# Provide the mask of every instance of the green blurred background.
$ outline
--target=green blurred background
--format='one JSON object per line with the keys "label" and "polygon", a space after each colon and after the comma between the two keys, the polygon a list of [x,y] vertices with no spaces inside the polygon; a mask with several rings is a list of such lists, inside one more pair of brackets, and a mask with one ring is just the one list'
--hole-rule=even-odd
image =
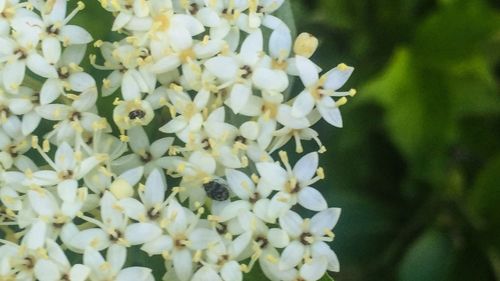
{"label": "green blurred background", "polygon": [[[323,155],[321,164],[325,167],[327,178],[319,187],[332,205],[343,208],[342,217],[335,230],[337,238],[332,245],[341,260],[341,272],[332,274],[335,280],[345,281],[364,280],[396,280],[401,281],[440,280],[500,280],[500,0],[471,0],[292,0],[298,32],[309,32],[317,36],[321,43],[314,60],[326,70],[342,62],[357,68],[347,86],[358,89],[358,95],[342,108],[345,128],[341,130],[320,124],[316,128],[329,150]],[[97,39],[107,39],[111,20],[93,1],[87,1],[88,7],[75,22],[90,28]]]}
{"label": "green blurred background", "polygon": [[399,280],[403,281],[438,280],[500,280],[500,1],[460,0],[322,0],[318,1],[294,0],[293,5],[298,32],[306,31],[317,35],[322,41],[315,59],[326,70],[342,62],[355,66],[356,70],[347,86],[357,88],[359,94],[343,107],[344,127],[341,131],[324,125],[317,128],[329,151],[322,158],[328,178],[321,188],[326,191],[331,204],[343,208],[342,217],[335,230],[336,238],[333,246],[341,262],[341,272],[332,275],[337,280]]}

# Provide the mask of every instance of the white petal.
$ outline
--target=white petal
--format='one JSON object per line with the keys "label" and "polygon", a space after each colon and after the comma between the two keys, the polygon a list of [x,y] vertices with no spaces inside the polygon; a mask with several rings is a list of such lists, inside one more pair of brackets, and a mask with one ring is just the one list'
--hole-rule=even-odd
{"label": "white petal", "polygon": [[143,204],[136,199],[134,198],[124,198],[120,200],[120,205],[124,210],[125,213],[128,217],[138,221],[145,218],[143,216],[145,215],[147,211]]}
{"label": "white petal", "polygon": [[221,275],[224,281],[239,281],[243,280],[243,276],[241,271],[240,266],[237,261],[231,261],[226,263],[225,263],[221,270]]}
{"label": "white petal", "polygon": [[52,103],[52,102],[58,98],[63,91],[62,86],[59,79],[55,79],[53,78],[51,79],[47,79],[43,85],[40,92],[40,104],[44,105]]}
{"label": "white petal", "polygon": [[3,83],[5,87],[8,91],[13,93],[17,93],[19,87],[25,76],[25,74],[26,66],[24,62],[20,61],[15,61],[11,63],[6,65],[5,66],[5,67],[2,74],[3,79]]}
{"label": "white petal", "polygon": [[[79,232],[75,235],[69,240],[69,244],[76,249],[83,250],[92,246],[94,249],[99,251],[105,249],[109,244],[108,234],[102,230],[97,228],[92,228],[94,229],[89,229]],[[87,266],[88,264],[86,261],[85,263]]]}
{"label": "white petal", "polygon": [[42,216],[46,216],[50,217],[54,216],[57,211],[58,207],[56,201],[50,193],[46,191],[42,192],[36,191],[29,191],[28,194],[29,201],[34,211],[38,214]]}
{"label": "white petal", "polygon": [[263,49],[263,39],[262,32],[259,28],[257,30],[249,34],[245,39],[242,44],[240,51],[240,56],[246,64],[251,65],[255,64],[259,58],[259,56]]}
{"label": "white petal", "polygon": [[340,216],[341,210],[340,208],[329,208],[318,213],[311,218],[311,233],[318,235],[325,235],[325,230],[329,230],[333,229],[338,221]]}
{"label": "white petal", "polygon": [[67,6],[67,1],[63,0],[56,0],[51,6],[52,10],[51,8],[49,15],[48,13],[47,18],[48,19],[52,22],[62,21],[65,19]]}
{"label": "white petal", "polygon": [[89,32],[88,32],[83,28],[79,26],[73,25],[66,25],[61,28],[60,35],[63,39],[66,44],[69,45],[86,44],[91,42],[92,41],[92,37]]}
{"label": "white petal", "polygon": [[125,180],[126,182],[132,186],[134,186],[141,180],[144,170],[145,169],[141,166],[142,167],[137,167],[126,171],[121,174],[118,178]]}
{"label": "white petal", "polygon": [[313,109],[315,104],[315,100],[307,89],[299,94],[293,104],[291,113],[294,117],[298,117],[298,118],[307,116]]}
{"label": "white petal", "polygon": [[120,12],[116,17],[113,23],[112,30],[112,31],[116,31],[123,28],[126,24],[127,25],[130,20],[131,20],[132,16],[131,14],[123,12]]}
{"label": "white petal", "polygon": [[164,138],[157,140],[151,144],[150,151],[153,157],[155,158],[159,158],[165,155],[165,154],[171,146],[174,141],[174,138],[170,137],[166,138]]}
{"label": "white petal", "polygon": [[188,281],[190,278],[192,274],[192,260],[190,251],[187,249],[182,249],[184,250],[177,251],[173,253],[173,263],[176,274],[180,281]]}
{"label": "white petal", "polygon": [[165,197],[166,188],[165,184],[164,179],[159,169],[156,169],[151,172],[146,181],[145,185],[145,189],[143,197],[144,202],[146,206],[150,206],[152,207],[163,202]]}
{"label": "white petal", "polygon": [[47,233],[47,225],[44,221],[39,220],[37,221],[31,225],[31,227],[24,237],[26,244],[27,248],[32,250],[41,248],[44,245]]}
{"label": "white petal", "polygon": [[291,52],[292,40],[291,33],[289,29],[285,26],[286,27],[281,27],[274,30],[271,34],[269,41],[269,49],[270,53],[273,58],[287,58]]}
{"label": "white petal", "polygon": [[120,271],[117,277],[116,276],[116,281],[144,281],[151,280],[152,276],[151,274],[152,270],[150,268],[140,267],[129,267]]}
{"label": "white petal", "polygon": [[70,75],[68,80],[71,86],[72,90],[79,92],[83,92],[95,87],[96,87],[96,84],[93,78],[88,74],[84,72],[78,72],[80,73],[75,73]]}
{"label": "white petal", "polygon": [[307,280],[314,281],[318,280],[324,276],[326,272],[327,266],[327,262],[326,258],[315,258],[309,262],[304,264],[300,269],[300,276]]}
{"label": "white petal", "polygon": [[288,179],[288,175],[285,169],[283,169],[280,165],[276,163],[263,162],[261,163],[257,163],[256,166],[258,171],[262,178],[274,184],[276,189],[281,189],[285,183]]}
{"label": "white petal", "polygon": [[95,249],[91,247],[89,247],[85,249],[85,251],[83,257],[84,264],[90,267],[94,270],[98,271],[100,268],[105,262],[105,261],[101,254]]}
{"label": "white petal", "polygon": [[280,104],[278,111],[277,120],[283,125],[292,129],[303,129],[309,127],[310,125],[309,121],[305,117],[299,118],[293,117],[290,106],[282,104],[281,106]]}
{"label": "white petal", "polygon": [[298,241],[293,241],[283,250],[279,263],[279,269],[282,270],[287,270],[292,268],[298,265],[302,260],[304,256],[305,250],[304,245],[303,245]]}
{"label": "white petal", "polygon": [[72,148],[71,147],[68,143],[64,142],[58,148],[55,155],[55,162],[58,168],[63,171],[70,170],[72,170],[76,165],[76,161],[74,157],[74,153]]}
{"label": "white petal", "polygon": [[324,257],[327,259],[328,263],[328,270],[331,271],[338,272],[340,271],[340,267],[337,255],[335,253],[325,242],[321,241],[318,241],[311,245],[311,254],[313,258],[318,257]]}
{"label": "white petal", "polygon": [[341,128],[343,127],[343,123],[341,114],[339,108],[338,108],[330,97],[324,97],[318,105],[318,109],[321,115],[324,119],[326,121],[330,124],[336,127]]}
{"label": "white petal", "polygon": [[54,66],[50,64],[47,60],[40,55],[35,53],[28,55],[27,61],[27,65],[30,70],[36,74],[42,77],[47,78],[58,78],[58,75],[56,70]]}
{"label": "white petal", "polygon": [[170,39],[170,44],[172,48],[175,52],[179,52],[183,50],[185,50],[191,47],[193,42],[191,35],[187,29],[178,26],[178,27],[169,29],[167,34]]}
{"label": "white petal", "polygon": [[293,172],[296,178],[300,183],[304,182],[304,183],[312,179],[312,178],[316,172],[318,165],[319,158],[318,157],[318,153],[314,152],[311,152],[301,158],[300,159],[295,165],[293,169]]}
{"label": "white petal", "polygon": [[184,129],[188,124],[188,123],[185,117],[181,115],[179,115],[171,120],[166,124],[159,129],[161,132],[168,133],[175,133],[180,131]]}
{"label": "white petal", "polygon": [[241,84],[235,84],[230,92],[230,96],[227,102],[229,107],[232,109],[235,114],[238,114],[246,104],[252,92],[251,88],[249,86]]}
{"label": "white petal", "polygon": [[255,71],[252,76],[252,82],[258,89],[265,90],[281,92],[285,91],[289,87],[289,82],[288,77],[284,71],[274,70],[262,67],[258,67]]}
{"label": "white petal", "polygon": [[327,77],[324,87],[327,89],[331,89],[335,91],[342,87],[350,77],[354,70],[354,68],[342,64],[334,68],[324,75],[328,76]]}
{"label": "white petal", "polygon": [[79,264],[77,264],[73,266],[72,265],[71,269],[69,273],[69,277],[71,281],[83,281],[87,280],[88,276],[90,275],[90,271],[91,271],[89,267]]}
{"label": "white petal", "polygon": [[48,63],[53,64],[57,63],[59,60],[62,52],[61,49],[61,44],[58,39],[52,36],[49,36],[43,40],[42,43],[42,52],[44,56]]}
{"label": "white petal", "polygon": [[173,241],[171,237],[167,235],[163,235],[151,241],[144,244],[140,249],[144,251],[150,255],[157,255],[162,253],[165,251],[171,250],[173,245]]}
{"label": "white petal", "polygon": [[212,243],[216,242],[219,237],[217,233],[212,230],[208,229],[201,228],[197,228],[190,233],[188,237],[191,243],[192,243],[190,246],[192,249],[199,250],[207,248]]}
{"label": "white petal", "polygon": [[57,189],[59,197],[64,201],[70,202],[74,202],[76,196],[78,184],[76,180],[66,180],[58,184]]}
{"label": "white petal", "polygon": [[269,230],[267,237],[270,243],[273,247],[279,248],[283,248],[287,246],[290,242],[287,232],[279,228],[273,228]]}
{"label": "white petal", "polygon": [[296,65],[298,69],[300,77],[304,86],[309,87],[314,85],[319,79],[319,77],[316,65],[310,60],[304,57],[300,56],[296,56]]}
{"label": "white petal", "polygon": [[127,71],[123,76],[121,87],[121,89],[122,95],[125,100],[132,100],[141,99],[140,89],[138,83],[130,71]]}
{"label": "white petal", "polygon": [[123,246],[115,244],[109,247],[106,254],[106,258],[107,260],[110,264],[113,271],[120,271],[120,270],[124,265],[126,261],[127,255],[127,249]]}
{"label": "white petal", "polygon": [[11,112],[17,115],[23,115],[29,112],[33,109],[33,105],[30,100],[29,100],[25,98],[12,98],[11,100],[10,98],[9,108]]}
{"label": "white petal", "polygon": [[34,111],[28,113],[23,116],[22,129],[23,136],[24,135],[28,135],[34,131],[38,126],[41,120],[41,117]]}
{"label": "white petal", "polygon": [[238,65],[235,59],[231,57],[219,56],[206,61],[205,64],[207,70],[218,78],[224,81],[231,80],[235,78],[238,72]]}
{"label": "white petal", "polygon": [[298,197],[299,204],[306,208],[310,210],[317,211],[321,211],[327,208],[327,203],[326,201],[319,191],[311,187],[305,187],[299,192]]}
{"label": "white petal", "polygon": [[281,228],[285,230],[290,236],[295,238],[300,236],[302,234],[302,230],[303,220],[298,214],[293,211],[289,210],[279,218],[279,221]]}
{"label": "white petal", "polygon": [[214,159],[208,154],[203,152],[198,151],[194,151],[189,158],[189,162],[195,165],[196,165],[209,175],[214,173],[216,168],[216,163]]}
{"label": "white petal", "polygon": [[222,281],[221,277],[218,274],[212,267],[208,266],[203,266],[194,274],[191,280],[192,281],[209,281],[207,280],[214,281]]}
{"label": "white petal", "polygon": [[226,178],[229,186],[234,193],[240,198],[244,200],[248,199],[255,191],[255,186],[252,180],[244,173],[240,171],[231,169],[226,169]]}
{"label": "white petal", "polygon": [[179,66],[181,65],[181,61],[178,55],[171,55],[163,57],[152,66],[150,70],[154,73],[158,74],[167,72],[171,71],[175,69]]}
{"label": "white petal", "polygon": [[153,223],[136,223],[128,226],[125,232],[125,237],[128,242],[132,245],[136,245],[143,244],[156,238],[160,236],[162,232],[159,226]]}
{"label": "white petal", "polygon": [[44,281],[55,281],[60,280],[61,275],[57,266],[55,263],[49,260],[45,259],[39,259],[41,260],[37,261],[34,269],[34,273],[37,280]]}
{"label": "white petal", "polygon": [[149,139],[143,127],[141,126],[137,126],[129,129],[127,133],[128,133],[129,139],[130,139],[129,144],[133,152],[134,152],[139,155],[149,151],[149,145],[150,147]]}

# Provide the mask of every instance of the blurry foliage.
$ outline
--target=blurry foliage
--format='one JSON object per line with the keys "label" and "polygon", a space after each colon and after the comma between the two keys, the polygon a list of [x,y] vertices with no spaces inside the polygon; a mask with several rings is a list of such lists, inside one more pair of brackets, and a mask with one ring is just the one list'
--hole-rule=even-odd
{"label": "blurry foliage", "polygon": [[[498,0],[292,0],[298,33],[306,31],[318,36],[321,42],[315,59],[325,71],[343,61],[357,68],[347,87],[357,87],[359,94],[342,108],[345,128],[340,131],[320,123],[317,128],[329,151],[322,155],[322,163],[328,177],[319,187],[332,205],[343,208],[342,217],[335,230],[337,237],[332,245],[341,260],[341,272],[331,274],[337,280],[394,280],[403,281],[448,280],[500,280],[500,5]],[[77,23],[88,27],[97,39],[110,39],[111,18],[97,5],[89,5]],[[112,102],[113,97],[102,100],[101,109],[106,109]],[[129,262],[133,264],[141,263],[142,257]],[[257,273],[250,280],[264,279]],[[104,77],[105,72],[96,71],[98,77]],[[90,48],[89,53],[97,53],[96,48]]]}
{"label": "blurry foliage", "polygon": [[318,128],[329,150],[323,158],[328,177],[323,186],[332,205],[343,207],[343,214],[336,230],[337,238],[333,245],[341,261],[341,272],[333,275],[337,280],[500,280],[500,13],[498,1],[464,0],[404,0],[400,1],[380,0],[322,0],[316,1],[294,0],[298,31],[316,34],[322,43],[316,55],[321,67],[326,70],[343,61],[357,68],[347,87],[357,87],[359,94],[343,108],[345,129],[335,131],[320,124]]}

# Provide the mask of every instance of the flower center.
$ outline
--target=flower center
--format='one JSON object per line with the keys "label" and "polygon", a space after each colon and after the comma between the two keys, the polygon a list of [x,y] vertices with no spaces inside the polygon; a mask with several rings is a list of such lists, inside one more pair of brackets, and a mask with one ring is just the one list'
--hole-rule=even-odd
{"label": "flower center", "polygon": [[269,243],[268,239],[262,236],[260,236],[255,240],[259,245],[261,249],[263,249],[267,247]]}
{"label": "flower center", "polygon": [[301,234],[300,238],[300,242],[304,245],[308,245],[312,244],[312,240],[313,238],[312,234],[308,232],[305,232]]}

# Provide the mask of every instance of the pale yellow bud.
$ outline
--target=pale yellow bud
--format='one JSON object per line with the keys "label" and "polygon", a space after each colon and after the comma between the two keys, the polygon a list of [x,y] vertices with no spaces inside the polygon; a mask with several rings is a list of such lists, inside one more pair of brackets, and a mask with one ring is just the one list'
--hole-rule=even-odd
{"label": "pale yellow bud", "polygon": [[133,188],[126,180],[118,178],[111,184],[110,189],[110,190],[116,198],[121,199],[133,196],[134,192]]}
{"label": "pale yellow bud", "polygon": [[319,43],[318,39],[312,35],[308,33],[302,33],[300,34],[299,34],[295,41],[294,46],[294,53],[297,55],[303,56],[304,57],[309,58],[313,55],[317,48]]}

